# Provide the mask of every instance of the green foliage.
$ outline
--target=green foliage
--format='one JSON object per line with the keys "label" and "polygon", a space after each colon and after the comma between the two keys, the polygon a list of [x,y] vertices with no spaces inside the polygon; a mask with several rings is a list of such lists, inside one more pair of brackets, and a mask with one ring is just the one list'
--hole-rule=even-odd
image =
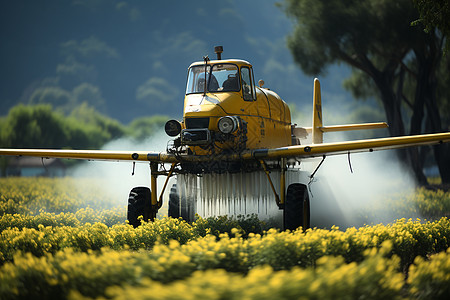
{"label": "green foliage", "polygon": [[447,299],[450,294],[450,280],[449,276],[450,272],[450,249],[446,249],[448,250],[432,256],[427,260],[422,257],[417,257],[414,262],[414,265],[411,266],[408,279],[408,283],[411,287],[411,293],[415,298],[422,299]]}
{"label": "green foliage", "polygon": [[53,110],[52,106],[47,104],[43,104],[32,106],[19,105],[12,108],[7,116],[0,118],[0,147],[11,148],[59,148],[100,149],[106,142],[126,136],[129,136],[138,141],[142,141],[158,132],[163,131],[164,124],[169,118],[166,116],[154,115],[156,116],[138,118],[132,121],[129,126],[125,126],[118,121],[110,118],[100,113],[85,102],[73,109],[69,115],[65,117],[62,113]]}
{"label": "green foliage", "polygon": [[73,110],[69,116],[71,123],[75,128],[75,123],[81,124],[85,124],[81,129],[87,133],[86,137],[90,137],[89,142],[90,147],[98,148],[108,141],[122,137],[125,133],[125,127],[119,122],[99,113],[85,102]]}
{"label": "green foliage", "polygon": [[115,207],[111,200],[98,192],[98,187],[107,183],[99,179],[95,180],[88,178],[80,179],[82,178],[47,178],[43,177],[35,178],[32,177],[24,178],[6,177],[8,178],[0,178],[0,215],[9,214],[34,215],[40,214],[42,211],[50,213],[76,213],[81,209],[85,209],[94,207],[99,210],[108,209]]}
{"label": "green foliage", "polygon": [[137,140],[142,141],[158,132],[162,132],[165,124],[170,118],[166,116],[156,115],[149,117],[142,117],[134,119],[129,125],[127,129],[128,135]]}
{"label": "green foliage", "polygon": [[50,105],[40,105],[34,107],[19,105],[11,109],[3,125],[2,132],[4,147],[22,147],[26,148],[41,147],[64,147],[68,141],[63,116],[53,112]]}
{"label": "green foliage", "polygon": [[195,234],[199,236],[213,235],[219,238],[220,235],[224,233],[228,234],[229,236],[233,236],[237,233],[246,237],[251,233],[262,233],[264,229],[268,229],[268,227],[265,223],[260,221],[256,215],[248,215],[246,216],[240,215],[236,217],[230,216],[232,217],[225,216],[213,217],[209,217],[205,219],[197,216],[195,223],[193,224],[194,228]]}
{"label": "green foliage", "polygon": [[445,51],[448,51],[450,48],[450,43],[449,39],[450,33],[450,25],[448,21],[450,18],[450,5],[448,1],[444,0],[436,0],[432,1],[422,0],[413,0],[414,5],[418,10],[420,14],[420,18],[412,23],[413,25],[417,25],[421,22],[425,28],[426,32],[432,32],[435,28],[439,29],[446,38]]}
{"label": "green foliage", "polygon": [[69,117],[65,117],[63,114],[53,111],[52,106],[41,104],[42,105],[30,106],[19,105],[12,108],[7,116],[1,121],[1,146],[15,148],[98,148],[108,141],[122,136],[125,131],[124,127],[118,122],[100,114],[86,104],[81,105],[73,111]]}
{"label": "green foliage", "polygon": [[417,193],[413,196],[415,205],[420,213],[428,218],[432,219],[441,216],[445,216],[450,218],[450,191],[437,190],[435,191],[422,188],[417,191]]}
{"label": "green foliage", "polygon": [[393,214],[412,217],[415,216],[420,216],[429,220],[436,220],[442,217],[450,217],[450,191],[439,190],[431,190],[423,187],[416,189],[415,193],[393,194],[363,210],[362,211],[366,218],[373,220],[380,216]]}
{"label": "green foliage", "polygon": [[[288,46],[291,50],[296,61],[307,74],[321,74],[329,64],[336,62],[344,62],[352,65],[357,68],[361,67],[360,62],[368,58],[372,59],[376,54],[380,63],[388,63],[390,53],[401,51],[402,47],[411,37],[411,29],[409,25],[412,16],[417,15],[408,0],[396,1],[367,1],[363,2],[351,0],[347,1],[320,1],[304,0],[300,1],[286,0],[282,5],[288,16],[292,17],[296,23],[295,30],[288,39]],[[352,57],[352,54],[365,54],[365,58],[357,56]]]}
{"label": "green foliage", "polygon": [[[161,287],[160,292],[173,290],[177,285],[202,290],[216,281],[211,296],[218,296],[226,292],[218,287],[232,288],[226,283],[235,276],[242,282],[235,291],[236,297],[245,295],[245,291],[257,283],[261,293],[270,296],[281,294],[290,299],[300,293],[321,299],[363,296],[376,299],[381,296],[392,298],[404,295],[404,275],[399,268],[404,257],[414,258],[414,253],[428,244],[428,250],[423,252],[425,258],[444,249],[435,246],[436,239],[446,239],[445,250],[449,245],[448,219],[424,224],[418,222],[402,221],[390,226],[365,227],[361,230],[353,229],[344,232],[334,229],[330,231],[316,229],[307,231],[285,232],[269,231],[261,235],[251,234],[246,240],[234,230],[235,238],[223,233],[218,241],[212,234],[203,237],[184,235],[193,230],[186,223],[168,218],[134,228],[128,225],[115,225],[109,228],[100,223],[75,227],[41,227],[37,229],[8,229],[3,231],[0,246],[2,257],[7,261],[0,269],[0,294],[4,300],[15,295],[22,297],[36,296],[38,292],[34,287],[38,286],[41,293],[61,292],[60,297],[65,299],[71,290],[89,297],[115,294],[117,298],[130,298],[122,294],[134,291],[140,294],[147,289],[149,279],[153,287]],[[449,257],[447,253],[439,255],[438,263],[418,259],[414,262],[421,267],[410,279],[412,293],[427,292],[430,275],[441,278],[433,286],[433,294],[445,293],[449,279],[442,275],[448,267],[446,263],[439,265],[439,261],[446,262]],[[432,264],[433,273],[425,269]],[[178,234],[166,239],[170,232]],[[164,294],[157,294],[165,300]],[[168,226],[177,230],[169,231]],[[270,288],[265,289],[265,281]]]}
{"label": "green foliage", "polygon": [[[55,292],[58,288],[62,289],[61,295],[67,295],[69,289],[79,291],[72,295],[72,299],[90,299],[104,293],[113,299],[130,299],[138,296],[142,299],[297,299],[304,297],[308,299],[334,299],[347,297],[351,299],[359,298],[378,299],[385,297],[391,299],[399,298],[402,285],[402,276],[394,271],[395,259],[385,259],[382,253],[373,254],[362,264],[347,265],[337,258],[328,258],[318,269],[294,269],[287,272],[275,272],[270,267],[262,266],[254,269],[245,277],[240,274],[227,273],[223,270],[216,270],[198,271],[185,280],[165,284],[143,277],[148,274],[150,257],[144,254],[125,254],[119,255],[113,252],[106,252],[101,256],[96,258],[83,256],[75,257],[70,252],[66,252],[54,258],[49,257],[44,262],[37,261],[31,257],[18,257],[23,264],[30,259],[27,265],[33,271],[27,281],[34,279],[43,284],[46,292]],[[42,278],[34,278],[42,271],[38,268],[54,269],[65,259],[70,262],[61,266],[51,282],[49,274]],[[17,276],[24,275],[25,267],[17,266]],[[17,287],[17,283],[10,277],[5,284]],[[137,272],[133,272],[133,267],[141,263],[143,267]],[[108,275],[103,280],[96,267]],[[106,289],[108,281],[113,287]],[[177,268],[178,274],[182,274],[182,270]],[[76,258],[81,262],[75,265]],[[36,295],[30,292],[29,297]]]}

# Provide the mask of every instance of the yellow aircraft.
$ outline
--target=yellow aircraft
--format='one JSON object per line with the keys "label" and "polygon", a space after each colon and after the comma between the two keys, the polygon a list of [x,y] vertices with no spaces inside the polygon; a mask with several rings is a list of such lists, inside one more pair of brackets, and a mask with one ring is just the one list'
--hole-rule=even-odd
{"label": "yellow aircraft", "polygon": [[[292,123],[289,107],[276,93],[264,87],[262,80],[255,84],[252,66],[248,61],[233,59],[221,60],[222,47],[214,48],[218,59],[210,61],[207,56],[201,61],[189,65],[183,117],[183,121],[171,120],[165,124],[165,132],[174,139],[169,142],[166,152],[154,152],[28,149],[0,149],[0,155],[27,156],[97,160],[149,162],[151,173],[150,187],[136,187],[131,190],[128,201],[128,221],[135,226],[139,225],[138,216],[143,216],[145,220],[153,220],[162,205],[162,196],[167,186],[169,178],[176,175],[176,183],[172,186],[169,197],[169,216],[180,217],[192,222],[196,213],[203,217],[223,215],[240,215],[257,214],[260,219],[273,219],[283,228],[294,229],[302,225],[303,229],[310,227],[310,198],[306,184],[313,174],[301,169],[302,159],[350,153],[450,142],[450,132],[442,133],[327,143],[323,143],[323,132],[383,128],[387,127],[387,123],[372,123],[331,126],[323,126],[319,79],[314,80],[312,127],[306,128],[298,127]],[[157,178],[160,174],[167,177],[159,197],[157,191]],[[301,143],[311,136],[311,143]]]}

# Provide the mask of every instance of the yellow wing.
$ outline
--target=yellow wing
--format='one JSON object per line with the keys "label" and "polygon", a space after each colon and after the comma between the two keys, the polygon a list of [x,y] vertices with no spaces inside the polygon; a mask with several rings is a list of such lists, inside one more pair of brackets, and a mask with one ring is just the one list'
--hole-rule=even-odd
{"label": "yellow wing", "polygon": [[161,152],[145,152],[97,150],[61,150],[39,149],[0,149],[0,155],[19,156],[29,156],[49,158],[63,158],[93,160],[128,161],[144,161],[170,163],[188,161],[231,160],[273,159],[284,158],[304,158],[317,157],[325,155],[335,155],[360,152],[371,152],[377,150],[393,149],[413,146],[438,144],[450,142],[450,133],[440,133],[436,134],[429,134],[410,136],[395,137],[327,143],[291,146],[269,149],[257,149],[244,151],[238,154],[214,156],[204,155],[200,156],[183,154],[177,155]]}
{"label": "yellow wing", "polygon": [[153,161],[157,160],[163,162],[175,162],[178,160],[172,155],[168,155],[164,153],[152,152],[146,152],[120,151],[98,150],[65,150],[43,149],[0,149],[0,155],[17,156],[27,156],[49,158],[64,158],[71,159],[94,160],[124,161]]}
{"label": "yellow wing", "polygon": [[377,150],[381,150],[401,148],[414,146],[440,144],[443,143],[450,142],[450,133],[440,133],[438,134],[429,134],[409,136],[383,138],[359,140],[319,144],[301,145],[271,149],[258,149],[242,154],[243,158],[255,157],[256,158],[266,158],[273,159],[285,157],[296,157],[300,158],[317,157],[325,155],[335,155],[362,152],[371,152]]}

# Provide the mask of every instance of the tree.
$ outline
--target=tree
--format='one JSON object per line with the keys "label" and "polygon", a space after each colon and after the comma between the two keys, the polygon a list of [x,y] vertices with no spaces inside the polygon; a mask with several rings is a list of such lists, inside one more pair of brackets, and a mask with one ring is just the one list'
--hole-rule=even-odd
{"label": "tree", "polygon": [[139,141],[142,141],[150,137],[155,134],[158,130],[163,131],[164,129],[164,124],[170,119],[166,116],[159,115],[155,115],[150,117],[142,117],[134,119],[128,126],[129,135]]}
{"label": "tree", "polygon": [[60,148],[66,146],[68,141],[64,123],[63,115],[53,112],[51,105],[43,105],[31,106],[19,105],[12,108],[2,125],[2,147],[27,148]]}
{"label": "tree", "polygon": [[436,28],[441,31],[443,35],[447,37],[445,45],[445,53],[450,49],[450,42],[448,38],[450,34],[450,2],[447,0],[413,0],[414,4],[418,10],[420,15],[419,19],[413,22],[413,25],[417,25],[420,23],[425,26],[425,31],[428,32],[435,30]]}
{"label": "tree", "polygon": [[96,109],[85,102],[77,107],[70,113],[69,118],[75,119],[77,123],[81,123],[91,127],[91,130],[97,128],[102,133],[103,137],[99,139],[100,144],[95,147],[101,147],[105,142],[122,137],[125,133],[125,129],[123,125],[118,121],[114,119],[108,117],[98,112]]}
{"label": "tree", "polygon": [[[285,0],[282,6],[288,16],[292,17],[295,23],[294,31],[288,38],[288,45],[296,61],[305,73],[315,76],[325,71],[327,66],[334,63],[344,63],[350,65],[354,70],[352,78],[354,84],[349,84],[355,95],[369,95],[378,97],[384,108],[391,136],[405,135],[409,129],[409,134],[419,134],[425,132],[443,132],[436,94],[436,89],[439,83],[436,75],[439,69],[442,58],[442,43],[444,36],[437,30],[427,33],[417,26],[410,26],[411,22],[418,19],[418,13],[410,0],[391,1],[387,0],[369,0],[365,1],[349,0]],[[427,181],[423,173],[423,160],[418,148],[408,148],[399,156],[404,163],[409,165],[414,172],[417,182],[425,185]],[[434,156],[444,183],[450,183],[450,150],[448,145],[433,146]],[[409,127],[403,122],[410,113]],[[413,90],[413,93],[408,92],[408,88]]]}
{"label": "tree", "polygon": [[13,107],[9,112],[8,116],[0,120],[1,131],[0,140],[0,147],[11,148],[79,148],[98,149],[110,140],[118,138],[124,135],[125,131],[124,126],[117,121],[102,115],[86,105],[82,105],[73,111],[71,116],[67,117],[61,113],[53,111],[52,105],[42,105],[30,106],[20,105]]}

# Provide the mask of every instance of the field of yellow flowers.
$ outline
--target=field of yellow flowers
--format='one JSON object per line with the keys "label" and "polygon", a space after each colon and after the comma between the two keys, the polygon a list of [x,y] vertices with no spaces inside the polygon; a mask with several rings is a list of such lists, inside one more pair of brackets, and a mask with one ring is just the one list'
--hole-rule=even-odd
{"label": "field of yellow flowers", "polygon": [[449,217],[450,192],[418,190],[415,195],[405,195],[401,203],[429,217],[430,221],[401,219],[386,225],[381,224],[343,230],[337,228],[287,232],[267,228],[253,216],[232,219],[225,217],[202,219],[190,224],[178,219],[163,217],[152,223],[144,223],[136,229],[125,223],[126,213],[125,205],[116,206],[94,192],[96,187],[92,180],[83,179],[13,178],[0,178],[0,299],[301,299],[447,299],[450,294],[450,223]]}

